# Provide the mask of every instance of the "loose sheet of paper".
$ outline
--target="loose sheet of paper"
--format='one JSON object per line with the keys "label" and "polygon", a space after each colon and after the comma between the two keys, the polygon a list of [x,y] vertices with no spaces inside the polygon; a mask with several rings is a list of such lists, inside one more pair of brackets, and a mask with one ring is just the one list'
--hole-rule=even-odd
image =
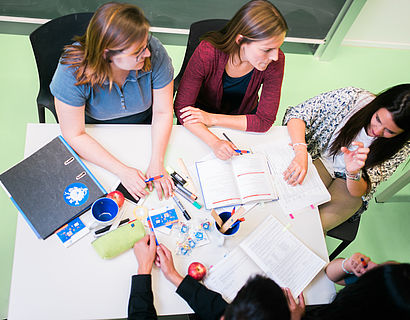
{"label": "loose sheet of paper", "polygon": [[225,299],[230,303],[234,298],[240,289],[253,274],[263,274],[263,271],[253,262],[251,258],[244,253],[243,250],[238,247],[232,251],[232,252],[216,265],[210,269],[207,276],[204,281],[205,285],[210,289],[222,294]]}
{"label": "loose sheet of paper", "polygon": [[261,223],[257,229],[248,236],[245,240],[241,242],[240,246],[251,259],[271,278],[280,286],[289,288],[294,296],[297,297],[319,272],[325,266],[325,262],[308,248],[275,218],[270,216]]}
{"label": "loose sheet of paper", "polygon": [[293,213],[298,211],[311,205],[319,205],[328,201],[330,201],[331,196],[321,180],[319,175],[309,155],[308,164],[308,171],[304,180],[301,185],[291,186],[283,179],[283,173],[294,158],[294,152],[291,146],[280,144],[271,143],[269,144],[264,144],[254,147],[253,150],[265,153],[268,159],[270,167],[275,178],[275,186],[279,195],[279,202],[281,206],[286,213]]}

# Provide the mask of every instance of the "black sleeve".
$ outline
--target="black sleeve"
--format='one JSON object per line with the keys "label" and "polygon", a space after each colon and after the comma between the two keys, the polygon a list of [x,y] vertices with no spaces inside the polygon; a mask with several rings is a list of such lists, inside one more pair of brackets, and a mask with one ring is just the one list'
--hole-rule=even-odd
{"label": "black sleeve", "polygon": [[153,296],[151,282],[151,275],[134,275],[132,278],[131,290],[128,307],[128,319],[149,320],[157,319],[156,311],[154,307],[153,300]]}
{"label": "black sleeve", "polygon": [[207,288],[199,282],[195,280],[190,276],[186,276],[182,282],[178,287],[176,291],[190,306],[194,311],[197,316],[204,320],[213,320],[211,319],[219,320],[223,314],[226,309],[227,303],[222,297],[219,293],[213,291]]}

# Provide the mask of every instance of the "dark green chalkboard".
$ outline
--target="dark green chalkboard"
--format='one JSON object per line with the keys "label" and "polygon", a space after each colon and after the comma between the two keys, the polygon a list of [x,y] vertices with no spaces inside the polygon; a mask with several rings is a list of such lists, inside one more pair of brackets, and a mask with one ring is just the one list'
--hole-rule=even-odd
{"label": "dark green chalkboard", "polygon": [[[230,19],[235,12],[247,1],[243,0],[130,0],[126,2],[135,4],[143,9],[152,26],[159,27],[182,29],[189,29],[190,24],[195,21],[212,18],[221,18]],[[324,39],[342,8],[347,0],[271,0],[276,5],[285,17],[289,26],[288,37],[315,39]],[[95,11],[97,7],[108,1],[98,0],[0,0],[0,15],[6,16],[50,19],[71,13]]]}

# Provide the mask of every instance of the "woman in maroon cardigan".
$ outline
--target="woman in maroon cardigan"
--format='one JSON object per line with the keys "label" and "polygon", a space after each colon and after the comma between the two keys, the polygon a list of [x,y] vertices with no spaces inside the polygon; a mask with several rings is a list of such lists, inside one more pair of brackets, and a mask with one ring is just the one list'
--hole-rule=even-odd
{"label": "woman in maroon cardigan", "polygon": [[[287,24],[280,12],[269,1],[257,0],[246,3],[222,30],[206,34],[192,56],[188,64],[180,83],[174,106],[176,115],[180,123],[210,146],[217,157],[224,160],[232,157],[235,153],[235,147],[231,142],[220,139],[207,129],[211,126],[218,126],[247,131],[264,132],[270,128],[275,120],[278,109],[284,68],[284,54],[279,48],[283,42],[287,29]],[[263,83],[263,87],[260,98],[258,93]]]}

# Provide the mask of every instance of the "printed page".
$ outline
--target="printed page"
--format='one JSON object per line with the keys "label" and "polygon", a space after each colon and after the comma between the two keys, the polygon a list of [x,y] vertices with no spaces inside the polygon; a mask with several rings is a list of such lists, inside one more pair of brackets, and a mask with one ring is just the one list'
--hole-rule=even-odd
{"label": "printed page", "polygon": [[269,216],[260,225],[257,229],[248,236],[245,240],[241,242],[240,246],[255,262],[266,274],[282,287],[289,287],[294,297],[298,296],[320,271],[325,265],[325,261],[314,253],[299,240],[273,216]]}
{"label": "printed page", "polygon": [[219,159],[213,159],[208,161],[196,162],[196,167],[199,179],[200,187],[201,188],[205,206],[208,209],[231,205],[237,204],[241,203],[240,194],[236,184],[236,182],[232,168],[231,160],[224,161]]}
{"label": "printed page", "polygon": [[274,190],[270,173],[267,163],[266,155],[259,153],[257,154],[248,154],[237,156],[232,158],[232,165],[235,176],[237,180],[237,184],[241,195],[242,203],[253,201],[268,200],[272,200],[277,198],[276,192]]}
{"label": "printed page", "polygon": [[286,213],[293,213],[311,205],[319,205],[328,201],[330,201],[330,194],[321,180],[319,175],[309,155],[308,164],[308,171],[302,184],[294,186],[288,184],[283,178],[283,173],[294,158],[294,152],[291,146],[287,145],[271,143],[256,146],[252,149],[265,153],[269,161],[269,165],[275,178],[275,184],[279,197],[279,202],[281,206]]}
{"label": "printed page", "polygon": [[221,293],[225,300],[226,300],[230,303],[235,297],[237,293],[246,282],[251,275],[256,274],[263,274],[262,270],[245,254],[241,248],[237,247],[227,256],[221,261],[210,269],[203,283],[211,290]]}

